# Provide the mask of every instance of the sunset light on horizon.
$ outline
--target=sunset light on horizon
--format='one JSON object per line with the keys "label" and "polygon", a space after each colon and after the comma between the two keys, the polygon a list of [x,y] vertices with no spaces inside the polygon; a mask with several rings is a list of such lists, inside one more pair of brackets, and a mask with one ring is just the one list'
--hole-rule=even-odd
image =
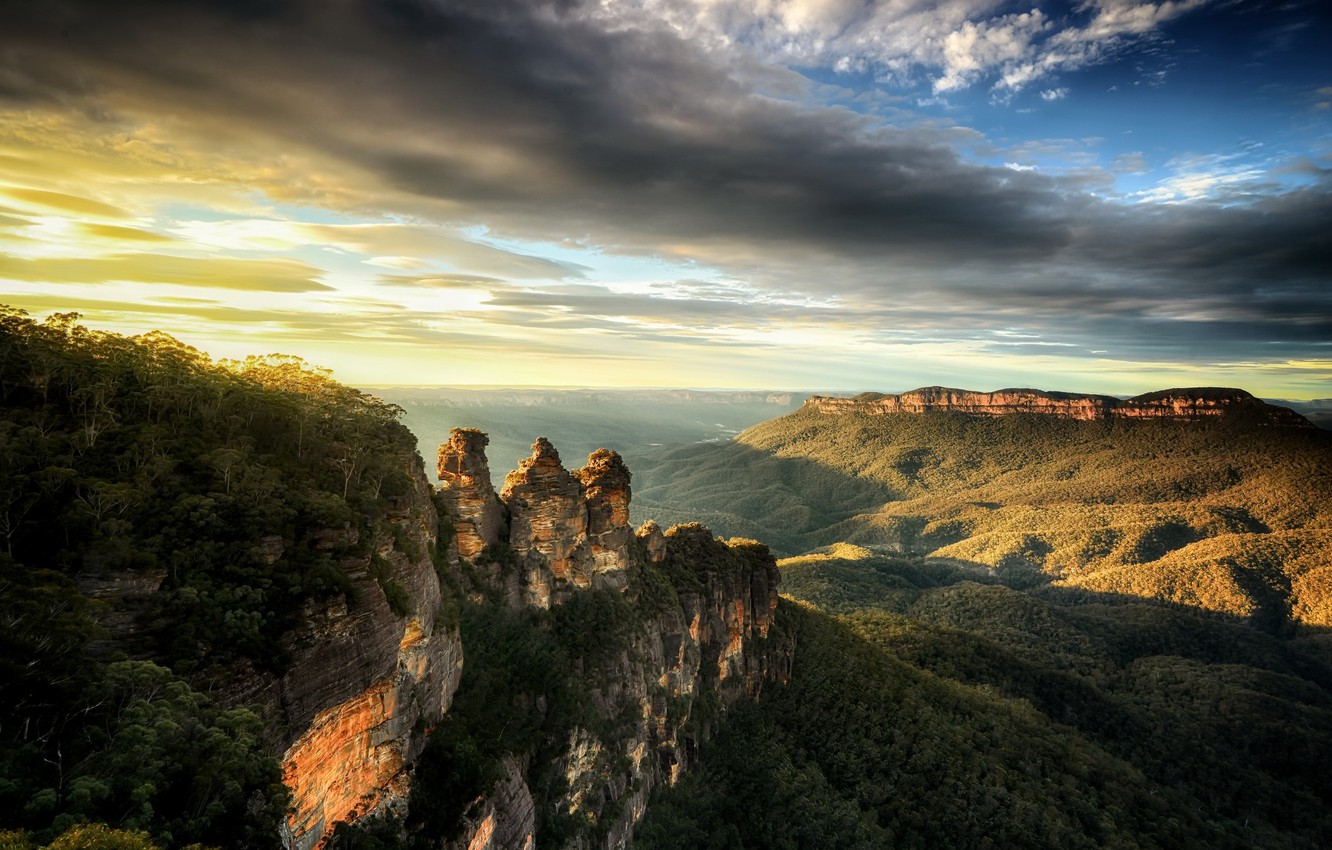
{"label": "sunset light on horizon", "polygon": [[0,12],[0,301],[38,316],[76,310],[91,327],[133,334],[160,329],[221,359],[276,352],[297,355],[356,385],[666,386],[898,391],[932,383],[986,390],[1011,386],[1126,394],[1174,386],[1240,386],[1266,398],[1332,398],[1332,17],[1323,3],[1098,0],[1077,4],[651,0],[451,2],[426,0],[274,0],[105,3],[19,0]]}

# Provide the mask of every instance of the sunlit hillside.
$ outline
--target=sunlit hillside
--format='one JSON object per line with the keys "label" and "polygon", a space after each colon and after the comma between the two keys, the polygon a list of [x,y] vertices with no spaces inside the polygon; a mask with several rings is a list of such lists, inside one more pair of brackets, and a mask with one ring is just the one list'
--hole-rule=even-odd
{"label": "sunlit hillside", "polygon": [[761,537],[788,555],[843,541],[892,552],[979,566],[1000,574],[1039,573],[1044,580],[1091,590],[1151,596],[1263,621],[1274,628],[1288,618],[1312,624],[1332,625],[1332,435],[1319,429],[1275,426],[1245,417],[1200,421],[1165,420],[1086,422],[1047,416],[1016,415],[988,418],[949,413],[865,415],[828,415],[804,409],[747,430],[729,444],[666,451],[639,467],[638,510],[667,517],[689,509],[722,532]]}

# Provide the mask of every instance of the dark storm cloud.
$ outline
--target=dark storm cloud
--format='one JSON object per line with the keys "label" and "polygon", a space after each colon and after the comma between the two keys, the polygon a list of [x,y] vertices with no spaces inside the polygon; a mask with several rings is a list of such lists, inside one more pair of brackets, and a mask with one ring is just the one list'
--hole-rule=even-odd
{"label": "dark storm cloud", "polygon": [[[160,109],[257,144],[314,150],[367,174],[438,221],[485,224],[499,234],[547,240],[579,239],[610,250],[696,259],[765,288],[847,298],[846,303],[907,327],[929,314],[929,299],[948,303],[939,320],[961,323],[1010,310],[1051,336],[1105,336],[1112,345],[1198,351],[1209,338],[1278,343],[1284,351],[1316,343],[1332,317],[1331,191],[1324,173],[1302,190],[1247,198],[1237,204],[1122,204],[1093,195],[1100,177],[1059,177],[965,162],[939,129],[886,127],[846,109],[815,108],[755,94],[745,86],[743,69],[661,30],[606,32],[588,21],[577,2],[430,2],[423,0],[280,2],[11,2],[1,14],[0,95],[18,103],[61,103],[98,119],[102,111]],[[496,305],[669,313],[683,321],[690,310],[666,299],[611,299],[504,293]]]}

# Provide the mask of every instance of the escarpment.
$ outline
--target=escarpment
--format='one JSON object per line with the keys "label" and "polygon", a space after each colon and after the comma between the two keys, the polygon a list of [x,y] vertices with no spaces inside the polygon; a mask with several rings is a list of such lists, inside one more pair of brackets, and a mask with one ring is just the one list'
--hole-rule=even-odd
{"label": "escarpment", "polygon": [[459,808],[442,828],[423,837],[432,846],[520,846],[531,836],[556,844],[623,845],[657,778],[676,776],[728,703],[785,669],[770,635],[776,568],[761,546],[714,541],[709,533],[629,529],[630,474],[617,454],[596,451],[581,470],[565,470],[554,447],[542,440],[497,495],[479,431],[455,431],[438,458],[442,489],[433,491],[399,408],[343,385],[298,359],[277,355],[221,363],[162,334],[128,338],[80,328],[68,313],[39,322],[12,311],[4,316],[0,365],[0,460],[6,492],[4,552],[0,554],[0,608],[5,614],[0,691],[0,831],[27,830],[42,843],[71,823],[131,826],[165,846],[272,847],[312,850],[342,823],[397,824],[422,787],[420,770],[457,730],[479,757],[434,771],[444,802]]}
{"label": "escarpment", "polygon": [[295,850],[307,850],[317,845],[336,824],[398,803],[407,793],[409,768],[424,746],[428,729],[444,715],[458,686],[464,656],[456,624],[443,621],[441,586],[429,553],[438,535],[438,520],[420,461],[412,469],[411,491],[390,501],[385,526],[370,543],[368,555],[354,554],[355,532],[325,535],[325,547],[336,556],[352,582],[352,592],[306,606],[305,626],[288,639],[293,658],[285,676],[265,683],[268,699],[280,706],[290,731],[282,761],[284,781],[292,791],[292,807],[284,832],[284,843]]}
{"label": "escarpment", "polygon": [[453,543],[461,557],[473,558],[499,539],[499,533],[505,522],[504,509],[492,487],[485,449],[489,441],[486,435],[473,429],[453,429],[448,442],[440,446],[438,453],[438,469],[441,497],[447,506],[454,525]]}
{"label": "escarpment", "polygon": [[805,410],[829,414],[953,413],[977,416],[999,416],[1013,414],[1038,414],[1078,420],[1151,419],[1194,419],[1241,415],[1248,415],[1275,425],[1312,427],[1305,418],[1287,408],[1266,404],[1240,388],[1187,388],[1162,390],[1125,399],[1110,396],[1076,394],[1021,388],[982,392],[933,386],[898,394],[865,393],[851,398],[812,397],[805,402]]}
{"label": "escarpment", "polygon": [[[573,473],[564,469],[554,446],[538,438],[531,455],[506,477],[499,499],[508,523],[464,566],[476,594],[496,592],[505,605],[547,624],[569,665],[563,671],[578,708],[558,707],[570,697],[527,692],[527,685],[515,681],[507,698],[528,706],[525,723],[554,725],[540,748],[546,755],[543,764],[532,751],[505,751],[494,760],[498,778],[467,806],[449,847],[475,849],[537,846],[626,847],[656,785],[675,782],[694,760],[701,743],[734,700],[759,695],[766,682],[789,675],[791,648],[775,630],[778,572],[768,548],[751,541],[720,541],[701,525],[678,526],[664,532],[650,521],[635,533],[628,525],[631,475],[618,454],[600,449]],[[490,481],[478,478],[467,483],[470,491],[445,501],[447,518],[461,529],[470,522],[469,505],[491,503]],[[467,440],[471,458],[456,458],[467,436],[457,433],[440,448],[441,468],[485,468],[483,440]],[[542,826],[554,823],[565,838],[543,839]]]}

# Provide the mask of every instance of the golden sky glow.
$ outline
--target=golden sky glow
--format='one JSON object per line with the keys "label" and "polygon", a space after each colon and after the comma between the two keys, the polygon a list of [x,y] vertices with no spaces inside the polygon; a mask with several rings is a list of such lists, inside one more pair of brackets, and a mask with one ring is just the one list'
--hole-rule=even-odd
{"label": "golden sky glow", "polygon": [[[490,54],[459,57],[405,37],[400,46],[331,14],[299,35],[271,22],[273,44],[212,30],[197,51],[164,35],[215,13],[185,4],[160,14],[162,33],[119,19],[127,45],[97,40],[98,11],[66,41],[31,21],[13,43],[11,75],[28,95],[0,100],[0,300],[39,314],[77,310],[91,326],[133,333],[161,329],[220,358],[278,351],[301,356],[356,384],[652,385],[901,390],[932,383],[988,389],[1009,385],[1125,394],[1178,385],[1236,385],[1269,397],[1332,397],[1326,269],[1317,273],[1317,227],[1332,165],[1325,136],[1305,154],[1310,174],[1236,201],[1113,191],[1115,169],[1077,162],[1043,172],[963,123],[927,119],[812,83],[762,55],[728,59],[664,31],[619,56],[644,66],[562,77],[571,102],[555,107],[538,76],[472,69]],[[553,64],[581,54],[561,42],[586,38],[615,53],[629,37],[623,20],[534,23]],[[1207,190],[1236,186],[1238,168],[1207,171]],[[512,38],[475,19],[479,40]],[[943,90],[964,89],[970,79],[953,75]]]}

